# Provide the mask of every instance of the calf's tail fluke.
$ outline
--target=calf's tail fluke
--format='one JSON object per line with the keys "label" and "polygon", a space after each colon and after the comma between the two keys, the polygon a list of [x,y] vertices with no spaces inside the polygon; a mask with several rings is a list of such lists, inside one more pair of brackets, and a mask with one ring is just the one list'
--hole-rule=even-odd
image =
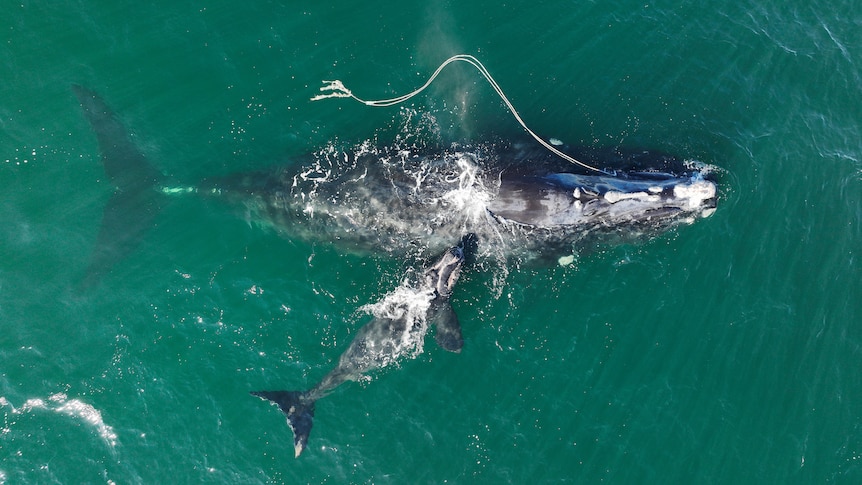
{"label": "calf's tail fluke", "polygon": [[282,412],[286,415],[288,424],[294,434],[294,443],[295,457],[298,457],[302,452],[307,444],[313,421],[315,400],[309,397],[308,392],[292,391],[253,391],[251,394],[270,401],[278,405]]}

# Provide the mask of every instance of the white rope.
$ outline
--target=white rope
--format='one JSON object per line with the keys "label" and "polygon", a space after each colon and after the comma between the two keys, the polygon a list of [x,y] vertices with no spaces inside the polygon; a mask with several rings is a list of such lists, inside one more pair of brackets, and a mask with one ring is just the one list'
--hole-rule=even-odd
{"label": "white rope", "polygon": [[570,162],[594,171],[611,175],[607,172],[579,161],[559,150],[541,138],[527,126],[497,83],[482,63],[474,55],[454,55],[442,63],[425,83],[419,88],[410,93],[392,99],[367,101],[355,96],[340,80],[328,81],[323,81],[325,85],[319,89],[324,93],[311,98],[311,102],[329,98],[344,98],[348,97],[368,106],[377,107],[389,107],[403,102],[420,93],[429,86],[446,66],[457,61],[465,62],[475,67],[489,83],[505,104],[523,129],[544,147],[556,155]]}

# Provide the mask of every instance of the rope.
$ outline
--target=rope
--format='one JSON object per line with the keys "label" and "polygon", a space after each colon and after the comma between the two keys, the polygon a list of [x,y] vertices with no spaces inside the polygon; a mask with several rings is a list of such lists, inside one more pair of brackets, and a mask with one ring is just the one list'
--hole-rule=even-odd
{"label": "rope", "polygon": [[442,63],[422,86],[412,92],[394,98],[382,100],[364,100],[354,95],[340,80],[324,81],[324,85],[319,89],[323,94],[312,97],[310,101],[315,101],[330,98],[351,98],[365,105],[375,107],[389,107],[403,102],[415,96],[427,88],[447,65],[459,61],[468,63],[477,69],[501,98],[516,120],[528,134],[544,147],[556,155],[565,160],[596,172],[613,175],[605,171],[581,162],[559,150],[541,138],[527,126],[500,87],[482,63],[475,56],[462,54],[453,56]]}

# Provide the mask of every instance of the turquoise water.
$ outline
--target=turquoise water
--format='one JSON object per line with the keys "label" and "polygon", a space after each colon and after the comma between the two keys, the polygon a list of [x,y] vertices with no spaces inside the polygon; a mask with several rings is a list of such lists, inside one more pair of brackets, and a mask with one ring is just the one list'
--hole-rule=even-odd
{"label": "turquoise water", "polygon": [[[0,5],[0,343],[0,483],[862,483],[862,313],[859,254],[862,237],[862,14],[853,2],[795,3],[764,1],[662,4],[636,2],[401,3],[389,6],[350,2],[297,6],[289,4],[82,2],[52,7],[28,2]],[[178,182],[277,165],[334,141],[391,140],[409,114],[396,108],[376,109],[343,100],[309,102],[324,79],[341,79],[359,96],[372,99],[399,95],[420,85],[440,62],[455,53],[474,54],[484,62],[533,130],[575,145],[636,147],[664,151],[721,167],[721,197],[715,215],[643,245],[605,248],[566,268],[508,267],[504,278],[479,271],[465,273],[452,300],[465,330],[462,354],[448,354],[429,342],[421,356],[375,375],[371,383],[347,384],[319,403],[308,451],[294,460],[291,433],[279,411],[247,393],[250,389],[308,387],[328,371],[366,318],[357,310],[397,286],[404,265],[383,256],[346,255],[324,242],[310,246],[247,223],[234,207],[194,197],[175,197],[136,250],[92,291],[77,292],[111,189],[101,166],[98,145],[69,86],[76,82],[99,92],[121,116],[142,150],[162,171]],[[523,134],[475,70],[453,65],[412,107],[433,116],[441,138],[454,141]]]}

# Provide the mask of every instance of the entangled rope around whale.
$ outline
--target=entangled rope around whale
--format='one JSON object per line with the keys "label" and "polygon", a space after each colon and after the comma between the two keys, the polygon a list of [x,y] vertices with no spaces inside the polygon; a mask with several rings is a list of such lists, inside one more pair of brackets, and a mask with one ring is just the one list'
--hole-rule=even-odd
{"label": "entangled rope around whale", "polygon": [[516,120],[523,128],[528,133],[539,143],[551,152],[567,161],[581,166],[590,170],[610,175],[610,173],[577,160],[554,147],[535,133],[527,126],[500,87],[482,63],[472,55],[460,54],[451,57],[442,63],[422,86],[412,92],[394,98],[382,100],[364,100],[358,97],[339,80],[329,81],[323,81],[324,85],[319,90],[326,94],[320,94],[311,98],[311,102],[329,98],[351,98],[365,105],[375,107],[389,107],[403,102],[415,96],[427,88],[447,65],[458,61],[465,62],[475,67],[489,83],[505,104]]}

